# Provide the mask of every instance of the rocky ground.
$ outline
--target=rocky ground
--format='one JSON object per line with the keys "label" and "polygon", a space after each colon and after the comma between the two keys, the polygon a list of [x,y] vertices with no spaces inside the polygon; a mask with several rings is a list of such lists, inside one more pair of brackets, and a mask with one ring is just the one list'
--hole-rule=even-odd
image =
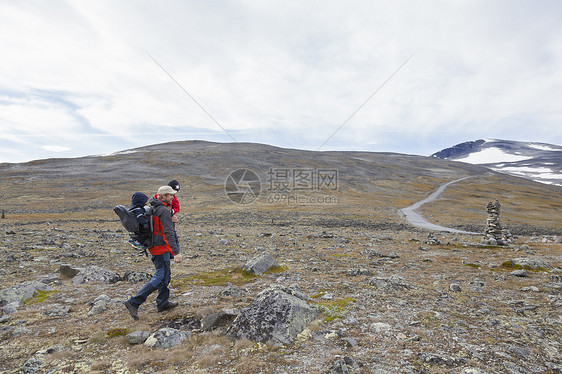
{"label": "rocky ground", "polygon": [[[250,225],[244,212],[192,216],[177,225],[185,263],[172,265],[173,298],[181,305],[172,311],[157,314],[153,297],[141,307],[139,321],[132,320],[121,303],[136,292],[153,271],[151,261],[130,248],[117,220],[78,219],[65,221],[21,222],[1,219],[0,225],[0,371],[10,373],[316,373],[562,373],[562,244],[559,236],[519,236],[512,245],[504,247],[480,246],[480,237],[435,233],[441,244],[425,244],[429,232],[394,223],[342,225],[329,216],[314,218],[297,214],[291,219],[254,216]],[[246,339],[233,339],[228,331],[233,318],[256,300],[258,294],[273,285],[288,287],[306,295],[308,305],[319,313],[288,345],[272,341],[261,343]],[[250,260],[268,252],[280,265],[257,277],[238,269]],[[155,344],[158,332],[170,339],[167,344]]]}

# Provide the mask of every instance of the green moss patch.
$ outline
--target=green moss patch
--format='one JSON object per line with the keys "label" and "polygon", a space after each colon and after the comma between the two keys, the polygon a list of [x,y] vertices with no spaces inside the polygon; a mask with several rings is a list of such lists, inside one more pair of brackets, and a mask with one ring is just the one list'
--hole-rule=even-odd
{"label": "green moss patch", "polygon": [[24,305],[31,305],[39,303],[46,301],[49,297],[51,295],[60,292],[56,290],[51,290],[53,291],[37,291],[35,292],[33,297],[24,301]]}
{"label": "green moss patch", "polygon": [[257,276],[239,267],[237,268],[230,268],[204,272],[192,275],[191,276],[173,281],[173,287],[178,288],[183,290],[192,284],[207,286],[223,286],[229,283],[239,286],[253,281]]}
{"label": "green moss patch", "polygon": [[318,302],[315,306],[318,311],[322,313],[325,317],[325,321],[328,322],[336,318],[344,318],[347,312],[346,312],[345,308],[350,302],[354,302],[356,300],[352,298],[345,298],[341,299],[338,299]]}
{"label": "green moss patch", "polygon": [[129,329],[125,328],[112,328],[114,329],[109,329],[106,334],[106,335],[108,338],[112,338],[120,336],[124,336],[128,334],[129,334]]}
{"label": "green moss patch", "polygon": [[541,267],[539,267],[535,269],[527,265],[523,266],[519,264],[515,264],[510,260],[503,262],[500,266],[500,268],[512,270],[520,270],[524,269],[528,271],[535,272],[540,272],[547,271],[549,270]]}

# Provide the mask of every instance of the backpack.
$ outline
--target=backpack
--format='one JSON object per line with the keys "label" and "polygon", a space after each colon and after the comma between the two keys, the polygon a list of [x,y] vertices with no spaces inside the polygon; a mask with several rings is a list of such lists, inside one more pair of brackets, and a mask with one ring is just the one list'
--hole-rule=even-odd
{"label": "backpack", "polygon": [[[116,205],[113,209],[120,219],[122,225],[129,233],[134,234],[138,234],[140,230],[140,226],[138,222],[134,213],[126,207],[122,205]],[[152,218],[153,212],[152,213],[152,207],[145,206],[145,216],[149,223],[149,234],[147,239],[143,242],[141,242],[145,247],[150,248],[153,246],[153,222]]]}

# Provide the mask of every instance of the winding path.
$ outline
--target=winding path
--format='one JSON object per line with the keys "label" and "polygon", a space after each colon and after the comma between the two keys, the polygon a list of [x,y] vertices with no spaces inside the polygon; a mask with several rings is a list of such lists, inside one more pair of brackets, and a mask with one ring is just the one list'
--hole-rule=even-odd
{"label": "winding path", "polygon": [[449,185],[466,179],[470,176],[451,181],[440,186],[436,191],[426,198],[412,205],[402,209],[401,210],[405,217],[408,223],[414,226],[434,231],[444,231],[452,233],[478,235],[482,235],[482,233],[469,232],[441,226],[432,223],[428,221],[422,216],[414,211],[418,208],[427,203],[435,200]]}

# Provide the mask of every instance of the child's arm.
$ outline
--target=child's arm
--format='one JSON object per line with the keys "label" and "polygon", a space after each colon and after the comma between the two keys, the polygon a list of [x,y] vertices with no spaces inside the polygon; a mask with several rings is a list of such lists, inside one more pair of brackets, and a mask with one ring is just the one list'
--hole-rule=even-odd
{"label": "child's arm", "polygon": [[172,208],[171,212],[173,216],[174,215],[177,214],[180,210],[180,206],[179,201],[175,195],[174,195],[171,206]]}
{"label": "child's arm", "polygon": [[142,227],[147,228],[149,223],[145,216],[144,215],[145,212],[144,209],[139,208],[135,208],[134,211],[136,218],[139,223]]}

